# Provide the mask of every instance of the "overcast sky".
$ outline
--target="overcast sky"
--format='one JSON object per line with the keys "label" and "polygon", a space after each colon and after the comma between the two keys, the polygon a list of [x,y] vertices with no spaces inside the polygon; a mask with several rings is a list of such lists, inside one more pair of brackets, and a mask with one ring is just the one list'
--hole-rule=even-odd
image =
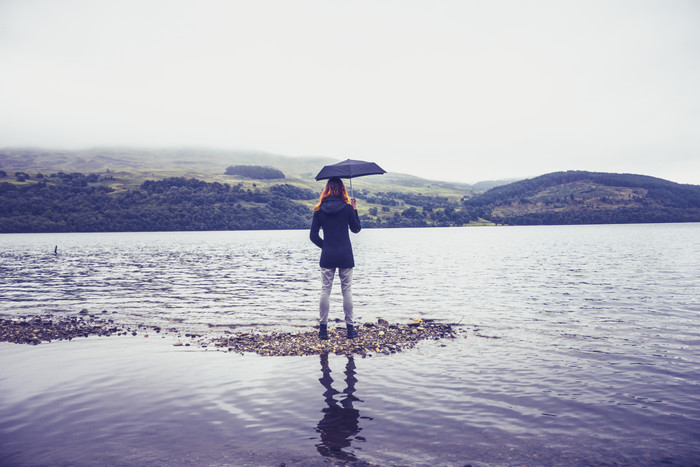
{"label": "overcast sky", "polygon": [[700,185],[700,1],[671,0],[539,1],[511,0],[342,1],[208,0],[0,0],[0,145],[78,148],[106,145],[161,147],[184,146],[256,150],[293,156],[311,155],[372,160],[389,170],[444,180],[471,182],[492,179],[528,177],[566,169],[638,173]]}

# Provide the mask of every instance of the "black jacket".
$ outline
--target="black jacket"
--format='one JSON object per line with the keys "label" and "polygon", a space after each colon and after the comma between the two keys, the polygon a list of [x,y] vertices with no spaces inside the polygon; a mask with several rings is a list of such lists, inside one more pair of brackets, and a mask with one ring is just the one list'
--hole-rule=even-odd
{"label": "black jacket", "polygon": [[[337,197],[327,197],[323,201],[319,210],[314,212],[310,234],[311,241],[322,249],[319,265],[323,268],[354,268],[354,259],[348,229],[354,233],[358,233],[361,229],[358,213],[342,199]],[[323,239],[318,235],[321,228],[323,229]]]}

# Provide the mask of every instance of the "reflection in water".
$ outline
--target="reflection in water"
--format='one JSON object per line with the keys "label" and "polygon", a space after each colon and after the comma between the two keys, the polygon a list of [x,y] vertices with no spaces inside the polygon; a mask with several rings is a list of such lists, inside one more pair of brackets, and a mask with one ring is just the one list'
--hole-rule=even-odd
{"label": "reflection in water", "polygon": [[[331,371],[328,362],[328,354],[320,354],[321,367],[323,375],[319,380],[325,389],[324,395],[327,406],[322,409],[323,417],[318,424],[316,430],[320,434],[321,442],[315,446],[320,454],[327,457],[331,457],[346,461],[356,461],[356,457],[351,449],[352,440],[365,441],[363,437],[356,435],[362,430],[359,426],[360,412],[352,406],[355,401],[363,402],[358,398],[354,396],[356,379],[355,374],[355,365],[353,356],[348,354],[345,372],[346,389],[341,393],[332,387],[333,380],[330,375]],[[337,394],[344,394],[339,402],[333,397]],[[372,419],[367,417],[361,418]]]}

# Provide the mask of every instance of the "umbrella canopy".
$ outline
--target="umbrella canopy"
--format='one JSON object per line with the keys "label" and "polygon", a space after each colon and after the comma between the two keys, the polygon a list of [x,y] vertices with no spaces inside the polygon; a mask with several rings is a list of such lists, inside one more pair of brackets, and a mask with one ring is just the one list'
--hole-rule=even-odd
{"label": "umbrella canopy", "polygon": [[317,180],[329,179],[334,177],[341,178],[350,178],[376,174],[383,174],[387,172],[373,162],[368,162],[364,161],[347,159],[347,160],[334,164],[324,166],[315,178]]}

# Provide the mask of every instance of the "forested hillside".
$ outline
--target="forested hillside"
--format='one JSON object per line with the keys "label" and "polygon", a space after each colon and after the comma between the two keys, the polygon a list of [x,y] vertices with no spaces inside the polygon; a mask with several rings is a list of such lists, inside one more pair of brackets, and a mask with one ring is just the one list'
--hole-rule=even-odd
{"label": "forested hillside", "polygon": [[[180,230],[307,229],[310,224],[313,209],[324,183],[288,178],[265,179],[269,176],[285,176],[278,168],[257,166],[245,174],[220,175],[215,181],[180,176],[145,178],[147,172],[103,169],[100,173],[7,171],[0,168],[0,233],[19,232],[165,231]],[[357,198],[363,227],[437,227],[494,224],[570,224],[670,222],[700,222],[700,186],[678,184],[657,178],[639,175],[570,171],[553,173],[493,188],[479,195],[459,187],[402,176],[403,186],[393,183],[373,184],[358,182],[354,191]]]}
{"label": "forested hillside", "polygon": [[176,178],[144,182],[140,189],[117,192],[103,185],[91,185],[83,174],[72,174],[62,183],[55,184],[44,182],[19,186],[8,183],[0,183],[0,232],[73,232],[118,231],[220,230],[267,229],[283,229],[306,228],[310,219],[308,208],[295,202],[294,198],[316,196],[307,190],[299,190],[281,185],[266,192],[216,183],[208,183],[193,179]]}
{"label": "forested hillside", "polygon": [[[263,153],[193,148],[146,149],[125,147],[76,150],[58,150],[35,148],[0,148],[0,232],[246,229],[291,228],[308,228],[313,206],[325,183],[313,179],[322,166],[338,161],[324,157],[293,157]],[[354,195],[360,200],[359,209],[364,227],[460,226],[475,221],[462,208],[461,201],[475,192],[471,185],[430,180],[405,174],[391,173],[380,176],[365,177],[355,183]],[[154,182],[161,183],[156,193],[150,188]]]}
{"label": "forested hillside", "polygon": [[479,209],[483,217],[500,224],[570,224],[615,223],[682,222],[700,222],[700,186],[679,184],[650,176],[579,171],[569,171],[552,173],[494,188],[478,196],[465,200],[464,209]]}
{"label": "forested hillside", "polygon": [[[262,187],[255,182],[233,184],[203,181],[192,178],[172,177],[161,180],[147,180],[135,189],[115,189],[110,186],[114,179],[108,174],[55,173],[48,175],[18,172],[12,175],[0,173],[6,180],[0,180],[0,233],[19,232],[71,232],[283,229],[307,229],[310,225],[313,207],[320,193],[288,183],[280,183]],[[468,224],[472,220],[460,206],[460,202],[446,197],[429,196],[412,193],[382,192],[373,193],[365,189],[354,192],[360,200],[361,219],[364,227],[398,227],[453,226]]]}

